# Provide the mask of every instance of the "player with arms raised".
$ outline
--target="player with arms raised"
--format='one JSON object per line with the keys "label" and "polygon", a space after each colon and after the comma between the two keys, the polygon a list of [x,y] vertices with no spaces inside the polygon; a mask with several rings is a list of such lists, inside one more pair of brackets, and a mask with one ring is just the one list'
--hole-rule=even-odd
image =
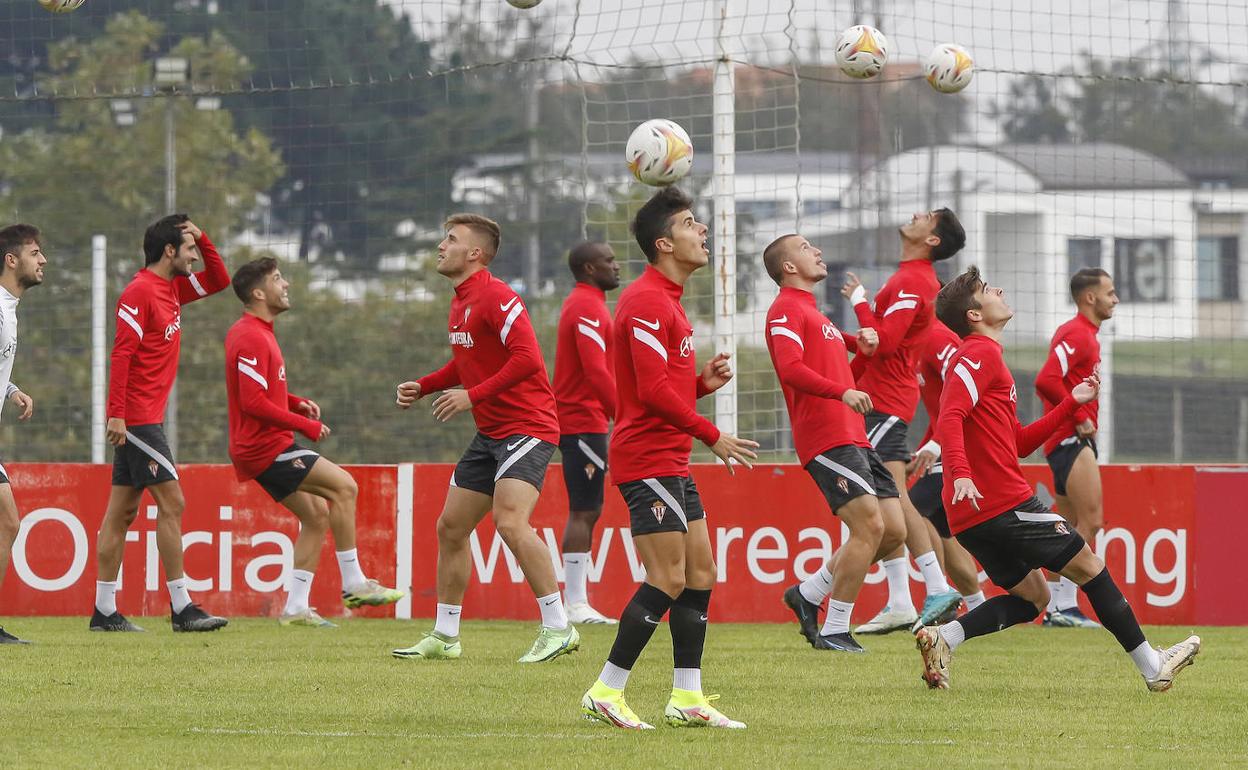
{"label": "player with arms raised", "polygon": [[438,551],[436,620],[433,631],[412,647],[393,650],[393,656],[406,659],[455,659],[463,655],[459,634],[463,598],[470,576],[470,534],[492,508],[495,528],[515,557],[537,598],[542,624],[537,639],[519,663],[545,662],[578,649],[580,636],[567,620],[549,550],[529,524],[559,432],[554,398],[533,327],[517,294],[487,270],[500,244],[500,228],[494,221],[476,214],[455,214],[445,222],[446,235],[438,248],[437,272],[450,279],[454,287],[447,329],[453,358],[442,368],[420,379],[401,383],[397,389],[397,405],[405,410],[426,394],[444,391],[433,403],[434,417],[442,421],[471,410],[478,432],[453,471],[443,510],[437,522]]}
{"label": "player with arms raised", "polygon": [[294,430],[317,442],[330,435],[330,428],[320,421],[321,409],[314,401],[289,393],[284,360],[273,329],[276,317],[290,309],[289,282],[282,276],[274,258],[261,258],[239,267],[232,280],[233,289],[244,305],[244,315],[230,328],[225,341],[226,381],[229,416],[230,456],[239,481],[255,479],[269,495],[299,518],[300,530],[294,545],[293,566],[286,603],[278,622],[284,626],[334,627],[309,606],[309,594],[327,529],[333,530],[338,565],[342,576],[342,601],[348,608],[393,604],[404,594],[366,578],[360,566],[356,547],[355,512],[358,487],[349,473],[313,451],[295,443]]}
{"label": "player with arms raised", "polygon": [[[117,301],[115,342],[112,350],[106,432],[107,440],[116,447],[110,496],[97,539],[98,578],[95,606],[89,627],[94,631],[142,631],[116,610],[117,579],[124,554],[126,532],[135,519],[144,490],[150,491],[157,505],[156,542],[171,599],[173,631],[211,631],[226,625],[227,619],[210,615],[191,601],[184,572],[181,521],[185,501],[163,427],[166,404],[176,376],[179,357],[183,306],[220,291],[230,284],[230,275],[212,242],[184,213],[160,218],[147,229],[144,238],[145,268],[138,272]],[[196,274],[190,270],[202,255],[205,268]]]}
{"label": "player with arms raised", "polygon": [[624,729],[652,729],[625,703],[624,692],[631,670],[665,614],[669,613],[674,659],[673,691],[663,713],[671,726],[746,727],[715,709],[701,690],[701,660],[706,635],[710,598],[716,575],[705,514],[689,465],[693,437],[700,440],[731,468],[734,461],[749,466],[758,443],[724,433],[694,410],[696,399],[722,387],[732,376],[726,354],[718,354],[698,373],[691,327],[680,301],[691,274],[708,263],[707,227],[694,219],[691,199],[673,186],[659,191],[637,211],[633,224],[634,237],[649,263],[640,277],[623,291],[616,309],[614,349],[618,404],[617,419],[610,446],[613,479],[629,509],[633,541],[646,571],[645,580],[623,610],[616,638],[599,678],[582,698],[581,707],[585,716]]}
{"label": "player with arms raised", "polygon": [[1093,373],[1042,418],[1024,428],[1016,418],[1017,388],[1003,356],[1000,338],[1013,313],[1000,288],[987,286],[974,266],[942,288],[937,300],[937,316],[964,341],[953,357],[942,396],[936,435],[940,437],[945,468],[943,498],[951,530],[981,565],[990,579],[1009,593],[991,598],[953,622],[920,628],[916,636],[929,688],[946,689],[949,685],[949,665],[953,651],[966,640],[1036,619],[1048,601],[1048,588],[1040,567],[1059,573],[1081,587],[1099,618],[1130,656],[1151,691],[1166,690],[1200,650],[1200,637],[1193,636],[1165,650],[1150,647],[1127,601],[1102,562],[1065,520],[1038,501],[1023,475],[1017,459],[1030,453],[1099,393],[1099,378]]}

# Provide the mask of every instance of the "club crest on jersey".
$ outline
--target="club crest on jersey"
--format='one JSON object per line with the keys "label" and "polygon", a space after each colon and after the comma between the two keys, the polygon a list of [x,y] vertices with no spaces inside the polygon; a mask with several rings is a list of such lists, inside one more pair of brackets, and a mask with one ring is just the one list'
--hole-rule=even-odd
{"label": "club crest on jersey", "polygon": [[157,462],[153,460],[154,461],[149,461],[148,466],[149,471],[152,477],[157,477],[159,469],[159,466]]}
{"label": "club crest on jersey", "polygon": [[0,351],[0,356],[6,359],[11,357],[15,354],[17,346],[17,341],[13,340]]}
{"label": "club crest on jersey", "polygon": [[450,346],[461,346],[467,348],[471,348],[475,345],[470,332],[462,332],[452,331],[448,333]]}
{"label": "club crest on jersey", "polygon": [[1055,522],[1055,528],[1056,532],[1061,535],[1070,535],[1066,522]]}
{"label": "club crest on jersey", "polygon": [[830,340],[834,338],[843,342],[844,340],[842,335],[833,323],[827,323],[822,326],[823,339]]}
{"label": "club crest on jersey", "polygon": [[278,377],[280,381],[286,381],[286,371],[284,365],[279,368],[279,372]]}
{"label": "club crest on jersey", "polygon": [[1017,403],[1017,391],[1016,384],[1012,384],[1010,391],[1010,401],[1016,403]]}
{"label": "club crest on jersey", "polygon": [[586,464],[584,470],[588,480],[592,480],[593,479],[597,469],[595,465],[591,463]]}
{"label": "club crest on jersey", "polygon": [[836,483],[838,488],[841,490],[842,494],[848,494],[849,487],[848,482],[844,477],[838,477]]}
{"label": "club crest on jersey", "polygon": [[656,500],[651,504],[651,510],[657,521],[661,523],[667,511],[667,506],[662,501]]}
{"label": "club crest on jersey", "polygon": [[452,328],[459,328],[466,325],[470,316],[471,310],[471,305],[465,309],[463,318],[459,324],[455,324]]}
{"label": "club crest on jersey", "polygon": [[306,465],[301,458],[294,458],[291,462],[292,466],[297,469],[301,470],[306,469]]}
{"label": "club crest on jersey", "polygon": [[173,322],[166,327],[164,338],[167,341],[171,341],[180,329],[181,324],[180,313],[176,314]]}
{"label": "club crest on jersey", "polygon": [[682,339],[680,346],[679,353],[681,357],[689,357],[693,354],[694,346],[693,336],[691,335]]}

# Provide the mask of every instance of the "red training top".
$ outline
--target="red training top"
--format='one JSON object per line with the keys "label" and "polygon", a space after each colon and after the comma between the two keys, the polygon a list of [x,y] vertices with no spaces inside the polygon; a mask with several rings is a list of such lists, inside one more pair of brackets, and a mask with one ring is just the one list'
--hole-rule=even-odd
{"label": "red training top", "polygon": [[[951,531],[956,534],[1010,510],[1032,497],[1034,493],[1023,476],[1018,458],[1029,455],[1073,412],[1077,403],[1068,395],[1055,409],[1025,428],[1019,423],[1016,410],[1017,392],[1014,380],[1004,360],[1001,344],[985,335],[970,334],[954,354],[939,407],[940,413],[936,434],[941,440],[944,471],[942,496]],[[977,501],[978,509],[968,499],[952,505],[953,483],[958,478],[971,478],[984,498]]]}
{"label": "red training top", "polygon": [[207,235],[202,233],[196,242],[204,260],[204,269],[200,272],[167,280],[148,269],[140,270],[122,292],[117,303],[117,321],[111,361],[107,418],[122,418],[129,426],[163,423],[168,396],[177,373],[180,349],[181,306],[218,292],[230,284],[230,277],[222,259]]}
{"label": "red training top", "polygon": [[616,413],[616,386],[612,368],[612,318],[606,304],[604,291],[586,283],[578,282],[563,304],[559,321],[553,386],[561,434],[606,433],[611,419]]}
{"label": "red training top", "polygon": [[843,335],[817,308],[816,300],[812,292],[783,286],[766,315],[766,342],[786,401],[799,462],[804,466],[819,454],[833,447],[852,445],[868,447],[863,418],[839,400],[854,385]]}
{"label": "red training top", "polygon": [[[1050,411],[1086,378],[1093,374],[1100,362],[1100,345],[1097,335],[1099,328],[1081,314],[1056,329],[1051,342],[1051,351],[1035,380],[1035,389],[1046,411]],[[1085,420],[1091,420],[1094,426],[1098,424],[1099,412],[1098,400],[1077,407],[1072,419],[1062,425],[1044,445],[1044,455],[1049,455],[1062,444],[1076,436],[1075,425]]]}
{"label": "red training top", "polygon": [[639,277],[622,292],[616,310],[614,350],[618,402],[615,427],[609,448],[615,484],[662,476],[688,477],[692,436],[712,446],[721,432],[694,409],[696,399],[709,393],[697,372],[692,329],[680,302],[683,288],[649,265]]}
{"label": "red training top", "polygon": [[226,382],[229,417],[229,453],[239,481],[253,479],[269,467],[278,455],[290,447],[294,440],[293,431],[299,431],[313,441],[319,440],[322,423],[294,411],[306,400],[288,392],[286,372],[281,351],[274,334],[273,324],[246,312],[228,331],[225,343]]}
{"label": "red training top", "polygon": [[921,398],[929,419],[929,425],[919,444],[920,448],[933,438],[940,411],[939,406],[948,365],[962,341],[959,336],[936,318],[930,329],[918,361],[918,370]]}
{"label": "red training top", "polygon": [[899,268],[877,293],[873,312],[864,301],[854,307],[860,326],[875,328],[879,336],[879,345],[873,355],[864,358],[865,370],[858,379],[858,387],[870,394],[876,411],[895,416],[907,422],[912,421],[919,401],[919,388],[915,373],[917,360],[928,330],[934,318],[934,302],[939,289],[939,283],[932,263],[926,260],[910,260],[901,263]]}
{"label": "red training top", "polygon": [[478,430],[487,437],[497,439],[520,433],[552,443],[558,443],[559,432],[553,393],[533,328],[520,298],[508,285],[482,269],[455,287],[448,320],[448,335],[453,357],[445,366],[419,380],[422,395],[462,384],[466,388]]}

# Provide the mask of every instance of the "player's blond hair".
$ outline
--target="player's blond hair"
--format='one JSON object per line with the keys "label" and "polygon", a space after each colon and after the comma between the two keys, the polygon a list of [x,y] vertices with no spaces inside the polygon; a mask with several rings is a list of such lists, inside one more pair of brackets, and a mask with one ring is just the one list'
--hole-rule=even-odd
{"label": "player's blond hair", "polygon": [[497,222],[481,215],[470,213],[457,213],[448,217],[444,224],[444,229],[448,230],[457,225],[463,225],[484,239],[485,243],[483,249],[488,262],[494,258],[497,253],[501,240],[501,229]]}

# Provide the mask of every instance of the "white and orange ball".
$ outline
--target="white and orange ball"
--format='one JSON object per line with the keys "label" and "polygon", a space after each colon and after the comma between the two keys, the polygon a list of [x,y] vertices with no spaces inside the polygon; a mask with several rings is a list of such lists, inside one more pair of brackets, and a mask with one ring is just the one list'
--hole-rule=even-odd
{"label": "white and orange ball", "polygon": [[867,25],[856,25],[845,30],[840,36],[835,51],[835,58],[838,65],[845,74],[855,78],[864,79],[874,77],[882,71],[888,59],[888,40],[878,29]]}
{"label": "white and orange ball", "polygon": [[929,55],[925,64],[925,76],[931,87],[943,93],[955,93],[961,91],[970,84],[974,71],[974,62],[969,52],[964,48],[955,44],[942,44],[935,47]]}
{"label": "white and orange ball", "polygon": [[44,8],[49,11],[57,14],[70,12],[82,6],[86,0],[38,0],[39,4]]}
{"label": "white and orange ball", "polygon": [[639,181],[652,186],[665,186],[673,184],[682,178],[690,171],[693,161],[693,147],[689,134],[678,124],[668,119],[653,119],[640,124],[630,135],[626,148],[626,159],[630,170]]}
{"label": "white and orange ball", "polygon": [[540,4],[542,0],[506,0],[512,6],[519,9],[529,9],[535,7]]}

